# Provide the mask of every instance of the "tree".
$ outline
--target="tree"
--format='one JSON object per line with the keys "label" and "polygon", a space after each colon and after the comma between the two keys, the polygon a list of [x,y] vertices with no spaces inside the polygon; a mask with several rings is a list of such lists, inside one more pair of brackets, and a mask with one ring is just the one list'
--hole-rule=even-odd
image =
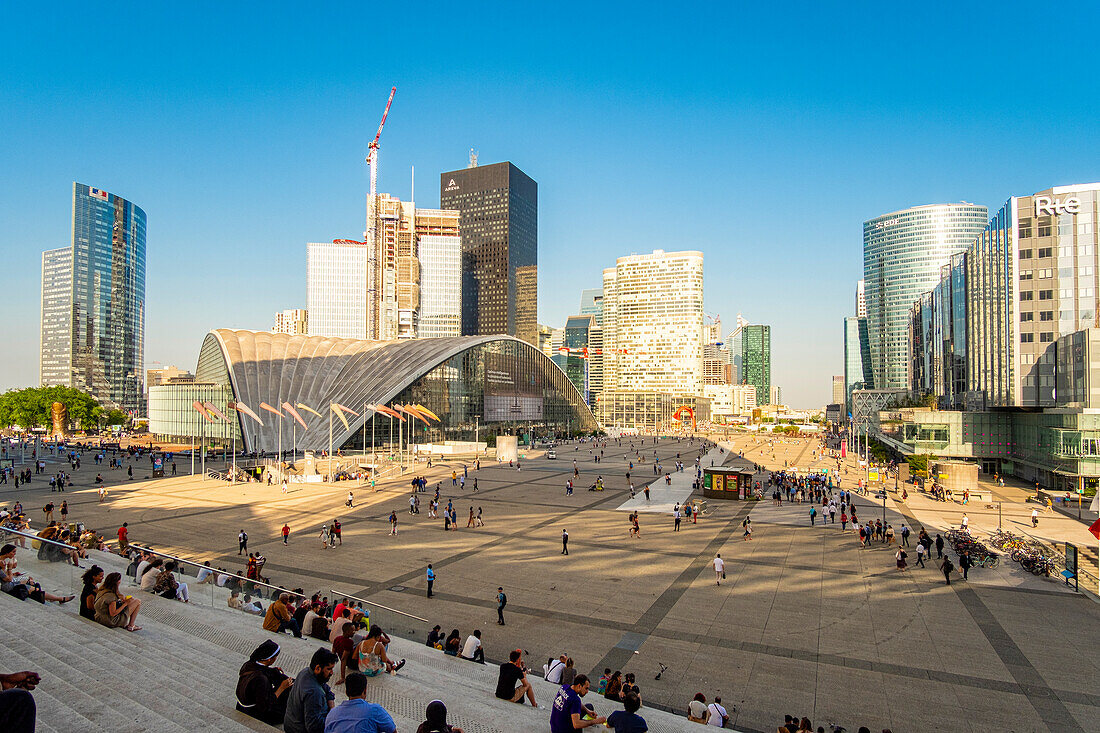
{"label": "tree", "polygon": [[31,387],[18,390],[10,390],[0,396],[0,425],[15,426],[28,430],[38,427],[50,427],[52,420],[52,404],[57,401],[65,405],[67,412],[66,421],[81,428],[85,428],[97,425],[103,410],[97,401],[89,395],[79,390],[61,386]]}
{"label": "tree", "polygon": [[129,424],[129,418],[125,413],[117,409],[112,409],[106,413],[102,420],[104,424],[109,426],[114,425],[120,425],[125,426]]}

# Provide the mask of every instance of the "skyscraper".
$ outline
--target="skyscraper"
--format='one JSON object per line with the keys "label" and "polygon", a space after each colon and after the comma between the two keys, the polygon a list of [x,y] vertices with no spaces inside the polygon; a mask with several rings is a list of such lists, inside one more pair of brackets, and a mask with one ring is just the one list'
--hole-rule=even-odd
{"label": "skyscraper", "polygon": [[307,304],[310,334],[340,338],[368,339],[367,294],[368,248],[363,243],[350,240],[337,240],[330,243],[311,243],[307,245]]}
{"label": "skyscraper", "polygon": [[591,315],[595,316],[597,325],[602,326],[603,300],[603,292],[602,288],[582,290],[579,314],[584,315]]}
{"label": "skyscraper", "polygon": [[419,323],[417,334],[420,338],[461,336],[461,285],[462,281],[461,260],[461,239],[459,235],[459,214],[455,211],[416,209],[415,225],[417,236],[420,281],[419,294]]}
{"label": "skyscraper", "polygon": [[771,387],[770,340],[770,325],[748,325],[741,328],[742,382],[757,387],[757,405],[773,404]]}
{"label": "skyscraper", "polygon": [[[375,206],[367,208],[376,215],[375,228],[378,245],[373,249],[365,242],[341,239],[328,243],[312,243],[308,245],[307,285],[310,334],[347,338],[384,340],[455,335],[454,324],[460,305],[460,295],[455,286],[457,259],[461,244],[458,227],[458,213],[454,211],[417,209],[413,202],[405,202],[384,193],[376,196]],[[423,332],[420,323],[425,316],[428,320]]]}
{"label": "skyscraper", "polygon": [[615,267],[604,270],[603,322],[604,388],[611,391],[652,391],[686,395],[700,395],[703,382],[703,254],[696,251],[668,252],[657,250],[651,254],[620,257]]}
{"label": "skyscraper", "polygon": [[874,384],[881,389],[908,389],[908,339],[909,314],[915,300],[936,285],[940,278],[940,269],[953,254],[964,251],[986,227],[987,207],[966,203],[919,206],[886,214],[864,222],[864,273],[868,325]]}
{"label": "skyscraper", "polygon": [[441,207],[459,211],[463,250],[462,335],[510,334],[537,346],[537,308],[538,184],[510,162],[443,172],[440,181]]}
{"label": "skyscraper", "polygon": [[832,377],[832,399],[831,404],[839,404],[843,405],[845,400],[845,380],[844,375],[836,375]]}
{"label": "skyscraper", "polygon": [[589,405],[593,404],[591,377],[591,364],[599,358],[593,340],[594,332],[598,330],[594,314],[569,316],[564,329],[563,346],[568,350],[564,355],[565,359],[559,362],[568,377]]}
{"label": "skyscraper", "polygon": [[856,297],[856,317],[866,317],[867,313],[865,286],[865,280],[861,279],[857,282]]}
{"label": "skyscraper", "polygon": [[742,330],[745,326],[749,325],[749,321],[743,317],[741,313],[738,312],[735,329],[729,335],[727,339],[727,343],[730,353],[732,380],[734,384],[744,384],[742,370],[743,356],[741,350],[741,334]]}
{"label": "skyscraper", "polygon": [[146,212],[127,200],[96,188],[73,182],[72,242],[67,255],[61,250],[52,250],[43,254],[43,300],[40,375],[44,385],[58,384],[87,391],[105,407],[116,408],[138,416],[144,412],[144,363],[146,252]]}
{"label": "skyscraper", "polygon": [[70,386],[72,378],[72,357],[71,352],[72,330],[72,299],[73,289],[72,246],[64,248],[46,251],[42,254],[42,285],[40,359],[40,384],[44,386]]}
{"label": "skyscraper", "polygon": [[849,317],[844,319],[844,363],[845,399],[846,411],[850,412],[852,408],[851,400],[853,389],[874,389],[871,368],[871,359],[867,328],[867,319],[862,317]]}

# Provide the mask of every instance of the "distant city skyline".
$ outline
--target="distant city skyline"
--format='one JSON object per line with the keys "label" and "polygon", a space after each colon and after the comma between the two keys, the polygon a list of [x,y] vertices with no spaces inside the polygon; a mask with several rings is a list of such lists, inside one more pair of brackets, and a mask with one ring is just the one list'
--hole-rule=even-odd
{"label": "distant city skyline", "polygon": [[[361,236],[369,175],[364,160],[391,85],[399,87],[382,141],[378,189],[426,208],[438,207],[437,175],[464,167],[472,147],[484,162],[510,160],[539,184],[538,323],[561,328],[584,290],[600,287],[601,270],[619,257],[656,250],[701,250],[706,258],[705,311],[772,325],[772,381],[794,407],[820,407],[830,400],[830,377],[843,371],[843,319],[852,315],[852,289],[862,275],[862,223],[880,214],[935,202],[971,201],[995,211],[1012,194],[1099,179],[1100,137],[1088,89],[1075,74],[1053,74],[1035,59],[1056,57],[1064,68],[1090,68],[1097,7],[1076,7],[1072,25],[1053,15],[956,7],[949,32],[936,12],[917,18],[905,8],[802,6],[792,21],[765,7],[706,7],[699,27],[642,48],[643,14],[615,5],[583,8],[589,22],[578,28],[572,7],[532,11],[535,22],[456,7],[437,8],[423,20],[414,49],[398,35],[381,34],[363,54],[360,31],[372,22],[369,9],[323,9],[306,17],[277,2],[260,16],[251,8],[225,7],[207,15],[151,5],[137,11],[144,32],[120,45],[93,42],[114,32],[113,20],[89,5],[51,14],[31,5],[9,8],[9,25],[20,29],[0,50],[5,65],[3,158],[0,247],[9,274],[0,305],[7,317],[0,389],[37,384],[41,255],[70,241],[70,182],[85,181],[140,204],[149,216],[145,360],[194,368],[193,344],[213,327],[269,329],[273,312],[307,306],[304,243]],[[472,26],[499,42],[453,52],[454,28]],[[1012,96],[1024,88],[1043,88],[1043,105],[1024,109]],[[783,37],[763,38],[749,29],[785,22]],[[1010,68],[1014,83],[1007,95],[1002,80]],[[1005,44],[1025,32],[1029,43]]]}

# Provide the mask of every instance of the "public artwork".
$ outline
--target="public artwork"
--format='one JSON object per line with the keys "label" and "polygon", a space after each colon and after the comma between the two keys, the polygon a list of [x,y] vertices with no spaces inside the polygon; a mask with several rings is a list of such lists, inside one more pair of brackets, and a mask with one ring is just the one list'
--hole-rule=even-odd
{"label": "public artwork", "polygon": [[49,439],[59,439],[63,440],[68,437],[67,426],[67,408],[62,402],[53,402],[51,405],[51,429]]}

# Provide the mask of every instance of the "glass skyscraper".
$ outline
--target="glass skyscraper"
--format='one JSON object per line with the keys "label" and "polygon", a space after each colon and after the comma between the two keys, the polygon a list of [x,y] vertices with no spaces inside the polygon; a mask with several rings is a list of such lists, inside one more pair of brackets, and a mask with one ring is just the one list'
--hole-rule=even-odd
{"label": "glass skyscraper", "polygon": [[146,216],[143,210],[127,200],[97,188],[74,182],[71,248],[49,251],[43,254],[43,306],[41,328],[40,378],[43,384],[69,386],[86,391],[107,408],[117,408],[135,415],[144,414],[144,359],[146,252]]}
{"label": "glass skyscraper", "polygon": [[747,325],[741,328],[742,382],[756,387],[758,405],[778,404],[778,397],[774,402],[771,392],[770,343],[770,325]]}
{"label": "glass skyscraper", "polygon": [[863,317],[846,317],[844,321],[844,381],[846,416],[852,409],[851,401],[853,389],[873,389],[874,385],[871,375],[871,359],[867,331],[867,319]]}
{"label": "glass skyscraper", "polygon": [[987,207],[966,203],[919,206],[886,214],[864,222],[864,274],[868,332],[873,382],[879,389],[908,389],[909,383],[908,327],[913,303],[939,282],[942,268],[954,254],[964,251],[986,228],[988,213]]}
{"label": "glass skyscraper", "polygon": [[509,334],[537,346],[537,264],[538,184],[509,162],[442,173],[440,187],[441,209],[459,210],[463,258],[462,313],[462,335]]}

